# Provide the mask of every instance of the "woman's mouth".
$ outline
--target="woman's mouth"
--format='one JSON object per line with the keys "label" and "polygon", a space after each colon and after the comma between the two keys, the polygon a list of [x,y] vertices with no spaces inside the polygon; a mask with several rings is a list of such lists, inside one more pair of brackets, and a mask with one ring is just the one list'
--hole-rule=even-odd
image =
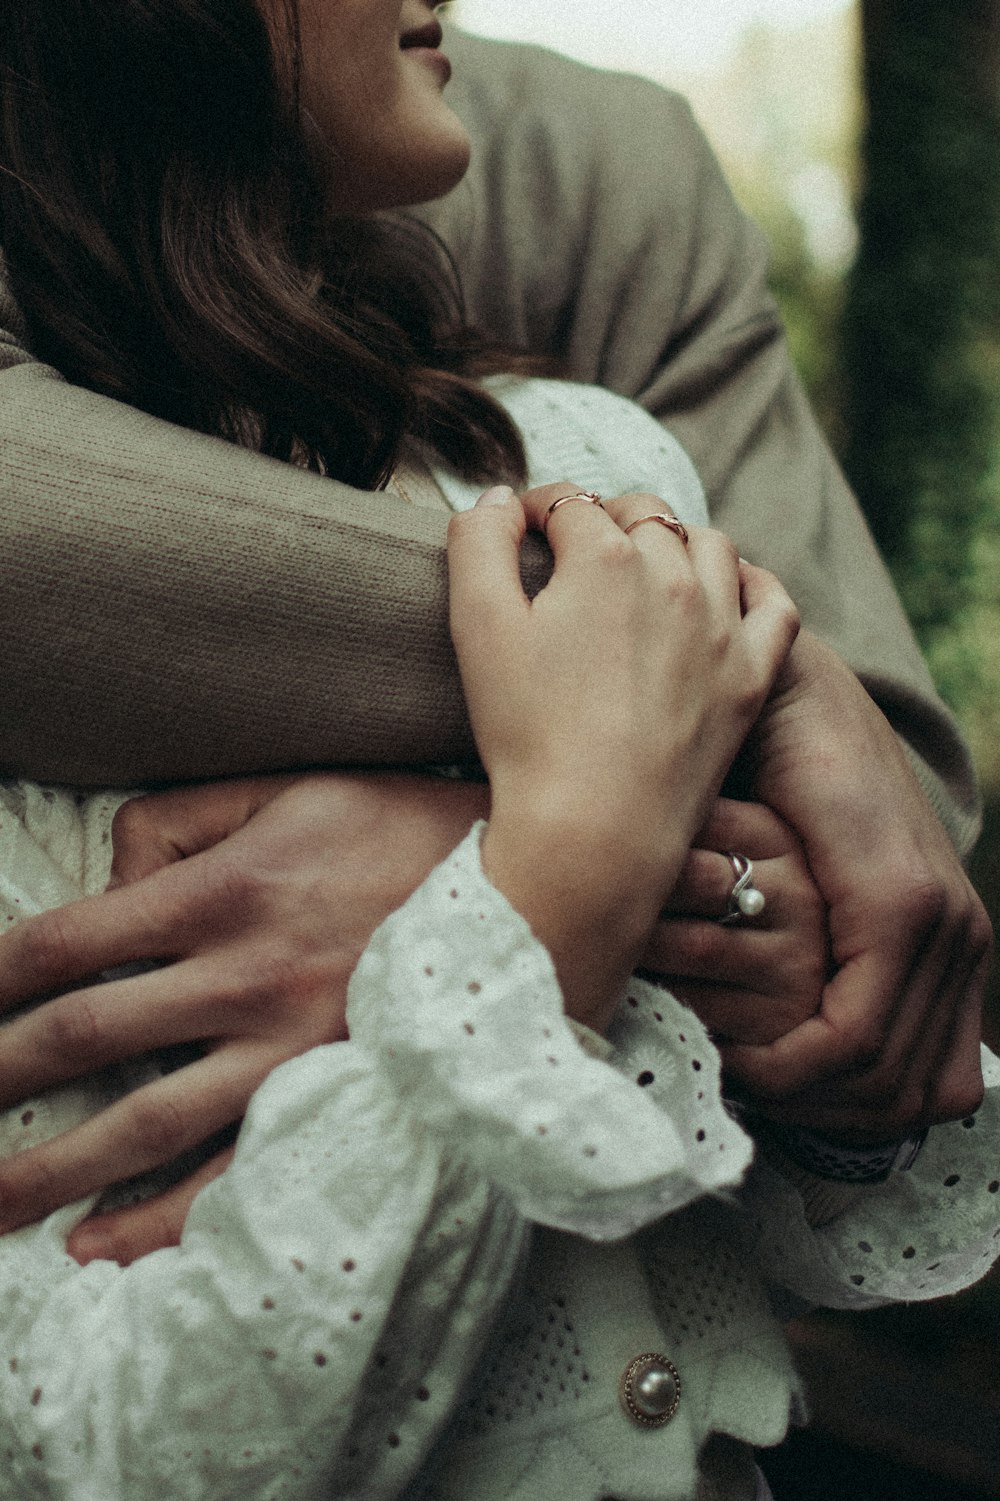
{"label": "woman's mouth", "polygon": [[443,34],[440,24],[436,19],[431,19],[422,26],[403,35],[400,40],[400,48],[410,54],[414,59],[434,72],[442,85],[447,83],[451,75],[451,65],[446,55],[440,50]]}

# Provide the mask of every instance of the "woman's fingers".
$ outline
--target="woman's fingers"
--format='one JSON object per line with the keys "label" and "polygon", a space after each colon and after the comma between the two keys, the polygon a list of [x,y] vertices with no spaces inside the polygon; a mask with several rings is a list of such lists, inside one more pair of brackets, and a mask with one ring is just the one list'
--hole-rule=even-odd
{"label": "woman's fingers", "polygon": [[[611,503],[603,498],[570,480],[562,480],[523,491],[520,499],[528,528],[542,532],[546,537],[554,553],[566,534],[565,525],[605,526]],[[586,497],[579,500],[570,497]]]}
{"label": "woman's fingers", "polygon": [[136,1205],[88,1217],[75,1228],[67,1239],[67,1253],[83,1266],[94,1260],[112,1260],[124,1267],[157,1249],[179,1244],[190,1207],[200,1190],[221,1174],[232,1160],[234,1149],[228,1148],[210,1158],[185,1179],[168,1190]]}
{"label": "woman's fingers", "polygon": [[692,984],[703,994],[718,990],[743,1018],[743,1026],[734,1030],[699,1013],[706,1024],[735,1040],[755,1044],[770,1043],[816,1014],[821,1004],[826,973],[823,941],[799,945],[791,933],[721,928],[717,922],[679,919],[658,922],[641,958],[641,967],[685,999]]}
{"label": "woman's fingers", "polygon": [[161,1079],[141,1087],[69,1132],[0,1162],[0,1234],[44,1217],[55,1209],[105,1187],[169,1163],[242,1116],[251,1095],[279,1060],[270,1049],[237,1046],[221,1049]]}
{"label": "woman's fingers", "polygon": [[[726,855],[714,846],[710,848],[692,848],[688,853],[676,884],[664,908],[663,916],[698,918],[717,921],[726,915],[730,895],[734,882],[732,865]],[[767,906],[758,923],[771,918]]]}
{"label": "woman's fingers", "polygon": [[[708,1027],[729,1041],[758,1048],[771,1044],[818,1011],[829,972],[830,952],[826,906],[814,882],[795,833],[766,806],[729,799],[718,799],[698,834],[675,887],[646,945],[641,964],[694,1008]],[[737,851],[752,862],[752,884],[766,897],[761,915],[733,924],[723,924],[735,878],[728,851]]]}

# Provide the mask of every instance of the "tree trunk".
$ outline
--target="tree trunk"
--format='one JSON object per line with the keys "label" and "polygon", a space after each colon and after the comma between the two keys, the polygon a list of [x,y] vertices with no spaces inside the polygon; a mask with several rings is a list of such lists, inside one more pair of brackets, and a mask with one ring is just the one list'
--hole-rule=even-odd
{"label": "tree trunk", "polygon": [[926,646],[981,586],[971,561],[975,537],[985,522],[996,529],[999,515],[1000,365],[1000,0],[861,0],[868,124],[863,147],[864,188],[859,209],[861,246],[848,291],[843,333],[848,437],[845,464]]}

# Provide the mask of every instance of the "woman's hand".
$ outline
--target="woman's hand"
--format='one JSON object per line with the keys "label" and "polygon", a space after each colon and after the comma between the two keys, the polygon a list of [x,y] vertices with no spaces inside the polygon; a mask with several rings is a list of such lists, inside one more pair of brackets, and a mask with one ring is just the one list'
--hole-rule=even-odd
{"label": "woman's hand", "polygon": [[[473,730],[491,785],[493,809],[483,849],[484,867],[552,953],[570,1013],[598,1028],[606,1027],[625,976],[632,968],[739,746],[757,716],[798,628],[795,608],[774,578],[741,562],[727,539],[709,530],[692,528],[689,544],[653,522],[625,534],[623,527],[666,506],[652,495],[623,496],[602,508],[576,500],[548,514],[553,499],[574,493],[565,483],[534,490],[520,503],[500,490],[450,524],[451,624]],[[547,586],[530,602],[521,587],[517,555],[527,524],[541,528],[546,515],[556,568]]]}
{"label": "woman's hand", "polygon": [[[799,839],[781,818],[763,805],[720,798],[697,836],[639,962],[642,967],[689,1005],[723,1045],[733,1042],[761,1045],[773,1042],[818,1012],[831,965],[826,905],[812,877]],[[734,850],[752,861],[754,886],[763,893],[766,905],[759,917],[723,926],[735,875],[725,852]]]}
{"label": "woman's hand", "polygon": [[[71,1132],[0,1163],[0,1229],[10,1230],[105,1185],[170,1161],[241,1117],[255,1088],[277,1064],[317,1044],[343,1038],[347,982],[374,927],[399,905],[487,809],[487,789],[479,785],[393,775],[352,776],[331,774],[241,780],[170,792],[124,804],[116,824],[115,889],[18,925],[0,938],[0,1011],[117,966],[158,959],[163,966],[131,977],[101,980],[51,1000],[0,1028],[0,1105],[159,1047],[188,1042],[205,1044],[204,1056],[121,1099]],[[85,1224],[69,1245],[84,1261],[99,1254],[129,1258],[159,1243],[168,1224],[176,1240],[195,1187],[188,1182],[165,1202]]]}

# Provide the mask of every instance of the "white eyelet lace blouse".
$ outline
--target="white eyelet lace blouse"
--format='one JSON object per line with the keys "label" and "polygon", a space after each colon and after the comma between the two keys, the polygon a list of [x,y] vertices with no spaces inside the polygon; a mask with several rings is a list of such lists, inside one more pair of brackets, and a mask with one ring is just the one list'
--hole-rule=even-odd
{"label": "white eyelet lace blouse", "polygon": [[[182,1242],[123,1269],[106,1262],[80,1268],[64,1253],[65,1232],[90,1205],[81,1203],[0,1241],[0,1501],[272,1501],[377,1501],[425,1496],[437,1501],[679,1501],[696,1496],[699,1449],[713,1432],[764,1445],[781,1440],[795,1399],[795,1380],[765,1284],[845,1308],[948,1293],[978,1278],[1000,1251],[1000,1073],[988,1059],[990,1091],[975,1120],[935,1129],[915,1170],[877,1188],[851,1189],[811,1228],[801,1188],[761,1160],[720,1099],[718,1055],[697,1019],[666,992],[633,981],[605,1044],[567,1024],[549,956],[481,871],[477,829],[374,936],[350,984],[350,1042],[317,1049],[277,1069],[254,1096],[231,1168],[197,1197]],[[603,490],[658,489],[688,521],[702,519],[700,492],[688,462],[654,422],[607,394],[529,381],[504,392],[529,441],[536,478],[564,474]],[[0,802],[0,922],[101,889],[108,868],[110,822],[121,795],[87,797],[18,783]],[[136,1068],[21,1104],[0,1119],[0,1149],[11,1153],[76,1123],[142,1074]],[[636,1421],[620,1399],[622,1375],[640,1355],[656,1356],[657,1379],[680,1384],[676,1412],[661,1426]],[[468,499],[446,475],[440,479],[454,504]]]}

